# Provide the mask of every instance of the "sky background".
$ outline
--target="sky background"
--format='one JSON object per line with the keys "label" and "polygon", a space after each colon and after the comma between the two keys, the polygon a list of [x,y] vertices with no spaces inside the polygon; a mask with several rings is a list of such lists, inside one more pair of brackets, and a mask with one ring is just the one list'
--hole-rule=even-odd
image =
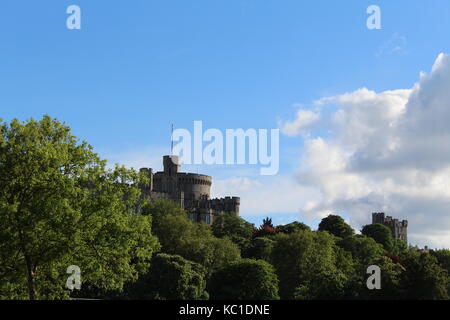
{"label": "sky background", "polygon": [[[447,128],[435,133],[437,121],[448,120],[450,106],[445,92],[450,90],[448,58],[439,53],[449,53],[450,5],[449,0],[417,1],[366,1],[360,0],[328,1],[268,0],[123,1],[81,0],[61,1],[2,0],[0,6],[0,117],[5,120],[39,118],[45,113],[64,121],[72,127],[75,135],[89,142],[104,159],[137,168],[145,166],[162,169],[162,155],[170,153],[170,126],[192,130],[194,120],[202,120],[205,128],[229,129],[240,128],[281,128],[280,147],[280,170],[277,176],[261,177],[256,166],[190,167],[186,169],[213,175],[213,194],[219,196],[232,195],[241,196],[241,216],[258,225],[267,215],[278,225],[296,220],[308,223],[315,229],[321,218],[331,212],[341,215],[357,230],[371,221],[371,212],[382,211],[410,221],[409,233],[410,243],[435,247],[450,246],[450,188],[448,184],[450,160],[446,160]],[[82,30],[68,30],[66,8],[73,4],[80,6],[82,14]],[[373,3],[381,7],[382,30],[368,30],[366,8]],[[421,146],[435,146],[426,150],[408,146],[417,139],[424,140]],[[429,105],[435,106],[434,112],[423,111]],[[391,166],[396,161],[407,166]]]}

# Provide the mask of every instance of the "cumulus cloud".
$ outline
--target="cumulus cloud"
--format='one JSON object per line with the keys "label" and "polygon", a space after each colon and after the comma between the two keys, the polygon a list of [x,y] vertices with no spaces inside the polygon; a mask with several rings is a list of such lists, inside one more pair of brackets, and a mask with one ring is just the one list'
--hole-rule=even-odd
{"label": "cumulus cloud", "polygon": [[298,213],[300,208],[307,204],[306,203],[312,199],[318,199],[320,196],[316,189],[306,186],[299,185],[292,176],[272,176],[262,177],[258,178],[236,177],[221,180],[214,180],[212,187],[212,197],[222,197],[225,195],[238,195],[242,198],[240,211],[247,216],[258,216],[276,213]]}
{"label": "cumulus cloud", "polygon": [[[326,126],[332,134],[327,138],[315,136],[313,130],[304,130],[305,149],[301,167],[297,175],[299,186],[316,188],[321,193],[320,201],[309,202],[300,208],[305,214],[320,217],[326,212],[332,211],[346,215],[354,227],[358,228],[370,222],[370,212],[383,211],[398,218],[410,220],[409,239],[411,243],[436,247],[450,247],[450,55],[440,54],[433,66],[430,74],[421,74],[418,82],[413,88],[387,91],[379,93],[364,88],[334,97],[326,97],[315,102],[314,109],[320,108],[316,118],[320,117],[321,126]],[[331,106],[335,108],[331,115],[323,110]],[[295,124],[302,117],[297,116],[291,127],[296,128]],[[284,130],[287,135],[296,130]]]}
{"label": "cumulus cloud", "polygon": [[281,132],[286,135],[291,136],[299,135],[303,133],[315,123],[319,120],[320,116],[319,114],[309,110],[300,109],[297,113],[296,119],[285,123],[281,123]]}

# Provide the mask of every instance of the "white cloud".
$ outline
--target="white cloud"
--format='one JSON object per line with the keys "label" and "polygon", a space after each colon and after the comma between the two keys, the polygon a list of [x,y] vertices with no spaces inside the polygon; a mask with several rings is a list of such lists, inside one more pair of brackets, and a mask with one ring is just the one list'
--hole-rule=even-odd
{"label": "white cloud", "polygon": [[376,56],[378,57],[389,54],[404,54],[408,53],[406,48],[407,46],[407,38],[398,33],[393,33],[390,38],[381,45],[375,55]]}
{"label": "white cloud", "polygon": [[306,205],[306,203],[312,199],[317,199],[321,195],[313,188],[299,185],[293,177],[289,176],[283,176],[263,177],[251,179],[244,177],[235,177],[223,180],[214,180],[212,187],[212,197],[222,197],[226,195],[237,195],[242,198],[240,211],[247,216],[258,216],[275,213],[282,214],[298,214],[300,208]]}
{"label": "white cloud", "polygon": [[280,124],[282,133],[289,136],[293,136],[301,134],[305,132],[310,126],[318,121],[321,116],[317,113],[313,112],[309,110],[300,109],[297,113],[296,119],[292,121]]}
{"label": "white cloud", "polygon": [[409,220],[409,239],[414,243],[436,247],[450,247],[450,55],[440,54],[429,75],[421,74],[419,82],[412,89],[387,91],[379,93],[364,88],[338,96],[322,98],[314,103],[315,113],[331,105],[337,108],[331,116],[325,117],[325,111],[321,115],[321,125],[328,127],[331,133],[331,138],[306,138],[313,135],[313,130],[306,130],[302,133],[305,140],[305,152],[298,175],[299,186],[316,188],[321,193],[321,201],[307,204],[299,208],[307,215],[321,216],[325,212],[333,211],[347,216],[354,227],[358,228],[370,222],[371,212],[382,211],[399,218]]}

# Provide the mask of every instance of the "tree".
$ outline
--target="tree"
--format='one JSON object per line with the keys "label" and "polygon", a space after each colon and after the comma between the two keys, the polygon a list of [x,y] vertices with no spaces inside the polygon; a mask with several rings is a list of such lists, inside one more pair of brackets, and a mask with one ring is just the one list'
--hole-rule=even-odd
{"label": "tree", "polygon": [[[170,201],[164,200],[152,208],[158,207],[162,210],[153,218],[157,221],[154,225],[154,233],[158,238],[161,244],[162,252],[173,255],[179,255],[186,259],[200,264],[206,268],[209,275],[215,270],[240,259],[240,248],[228,238],[218,238],[213,235],[210,226],[203,223],[195,223],[188,219],[187,215],[182,211],[176,205],[164,203]],[[154,214],[153,210],[148,207],[143,211],[147,214]]]}
{"label": "tree", "polygon": [[64,287],[67,279],[66,268],[72,264],[81,267],[83,281],[103,288],[120,290],[125,282],[137,279],[139,272],[145,272],[153,252],[158,249],[157,239],[151,235],[151,218],[135,214],[143,205],[138,185],[145,177],[132,170],[117,167],[113,170],[106,170],[106,161],[101,160],[86,142],[79,143],[71,133],[69,127],[45,115],[41,121],[30,120],[24,124],[14,119],[10,124],[0,123],[0,240],[0,280],[0,289],[6,297],[37,299],[54,299],[67,298],[70,292]]}
{"label": "tree", "polygon": [[199,224],[195,234],[191,237],[184,239],[181,243],[179,250],[179,254],[189,260],[202,264],[207,270],[208,276],[215,271],[240,259],[240,252],[239,247],[228,238],[217,238],[212,235],[206,225]]}
{"label": "tree", "polygon": [[428,252],[422,252],[411,249],[401,256],[401,262],[406,270],[402,273],[401,284],[404,291],[405,292],[404,297],[411,300],[449,300],[449,295],[448,291],[449,283],[449,273],[438,264],[438,260]]}
{"label": "tree", "polygon": [[248,247],[254,231],[254,226],[248,222],[236,215],[232,214],[222,214],[216,219],[212,225],[212,229],[214,236],[220,238],[227,237],[237,244],[242,250]]}
{"label": "tree", "polygon": [[264,219],[263,218],[263,222],[262,226],[268,226],[274,228],[272,221],[272,219],[268,217]]}
{"label": "tree", "polygon": [[354,230],[346,223],[342,217],[335,215],[329,215],[329,216],[325,218],[320,222],[318,230],[321,231],[326,231],[335,236],[342,238],[350,237],[350,236],[354,235]]}
{"label": "tree", "polygon": [[156,199],[156,200],[148,202],[146,204],[142,209],[142,215],[152,215],[152,229],[156,233],[162,233],[159,230],[163,218],[169,216],[182,217],[186,217],[185,221],[190,221],[188,218],[187,212],[180,207],[176,202],[164,199]]}
{"label": "tree", "polygon": [[320,232],[300,231],[289,235],[279,233],[274,239],[275,243],[272,253],[271,261],[275,268],[280,282],[280,295],[282,299],[338,299],[344,295],[344,291],[348,280],[345,274],[337,268],[337,256],[335,248],[334,237],[326,232]]}
{"label": "tree", "polygon": [[279,232],[288,234],[293,233],[299,231],[311,231],[310,227],[303,223],[296,221],[286,225],[277,226],[277,229]]}
{"label": "tree", "polygon": [[393,246],[392,253],[396,255],[399,255],[407,251],[408,249],[408,245],[406,241],[402,239],[394,239],[393,242]]}
{"label": "tree", "polygon": [[263,219],[263,223],[260,227],[260,228],[254,231],[253,236],[254,238],[259,237],[272,236],[277,234],[278,232],[278,230],[273,226],[271,218],[265,218],[267,219]]}
{"label": "tree", "polygon": [[[442,249],[444,250],[438,250],[429,252],[437,259],[437,260],[440,267],[447,271],[447,273],[450,278],[450,250],[446,249]],[[447,291],[450,296],[450,279],[449,277]]]}
{"label": "tree", "polygon": [[385,250],[389,251],[387,252],[392,252],[394,248],[394,240],[390,229],[387,227],[381,224],[370,224],[372,225],[368,225],[364,226],[361,232],[364,235],[372,238],[378,243],[382,244]]}
{"label": "tree", "polygon": [[251,242],[250,246],[245,250],[243,252],[243,256],[247,258],[269,261],[270,261],[270,258],[275,241],[269,238],[265,237],[257,237],[259,238],[254,238]]}
{"label": "tree", "polygon": [[265,261],[259,260],[243,259],[215,272],[212,276],[211,280],[208,286],[208,290],[212,300],[279,300],[278,289],[278,280],[273,267]]}
{"label": "tree", "polygon": [[176,202],[165,199],[157,199],[146,203],[146,204],[142,209],[142,214],[145,216],[151,216],[152,220],[152,231],[157,237],[161,246],[161,252],[175,255],[179,253],[179,248],[181,240],[192,234],[195,227],[194,223],[189,219],[186,211],[179,206]]}
{"label": "tree", "polygon": [[205,269],[200,265],[187,260],[177,255],[169,255],[160,253],[153,258],[149,272],[132,287],[130,291],[132,299],[150,299],[173,300],[203,300],[208,298],[208,294],[206,291]]}
{"label": "tree", "polygon": [[[403,266],[399,263],[395,263],[391,258],[387,256],[383,256],[373,263],[379,267],[380,267],[381,273],[381,290],[369,290],[363,286],[363,291],[360,296],[366,299],[379,300],[398,300],[404,298],[404,293],[401,286],[401,277],[404,270]],[[365,274],[363,279],[367,279],[367,274]]]}
{"label": "tree", "polygon": [[338,246],[351,253],[354,260],[356,260],[355,262],[359,263],[364,270],[370,265],[374,264],[384,253],[383,246],[375,241],[374,239],[366,236],[357,235],[355,236],[346,238],[339,241],[337,243]]}
{"label": "tree", "polygon": [[446,249],[442,249],[444,250],[439,250],[431,251],[430,254],[434,256],[437,260],[440,266],[444,269],[450,274],[450,250]]}

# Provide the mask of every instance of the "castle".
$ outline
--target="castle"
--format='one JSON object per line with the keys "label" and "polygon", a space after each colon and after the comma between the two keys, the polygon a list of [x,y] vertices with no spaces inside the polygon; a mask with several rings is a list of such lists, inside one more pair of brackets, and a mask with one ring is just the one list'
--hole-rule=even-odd
{"label": "castle", "polygon": [[390,229],[394,238],[395,239],[399,239],[403,240],[407,243],[407,232],[408,222],[407,220],[399,221],[398,219],[394,219],[390,216],[385,217],[385,213],[373,213],[372,216],[372,224],[380,224],[384,225]]}
{"label": "castle", "polygon": [[152,168],[141,168],[140,171],[145,173],[149,178],[150,182],[143,191],[144,195],[148,196],[152,199],[168,199],[178,203],[181,207],[187,211],[190,219],[195,222],[203,222],[211,225],[220,214],[234,214],[239,215],[240,197],[228,197],[217,199],[210,199],[210,191],[212,183],[212,178],[206,175],[180,172],[179,156],[163,156],[163,161],[164,171],[153,173]]}

